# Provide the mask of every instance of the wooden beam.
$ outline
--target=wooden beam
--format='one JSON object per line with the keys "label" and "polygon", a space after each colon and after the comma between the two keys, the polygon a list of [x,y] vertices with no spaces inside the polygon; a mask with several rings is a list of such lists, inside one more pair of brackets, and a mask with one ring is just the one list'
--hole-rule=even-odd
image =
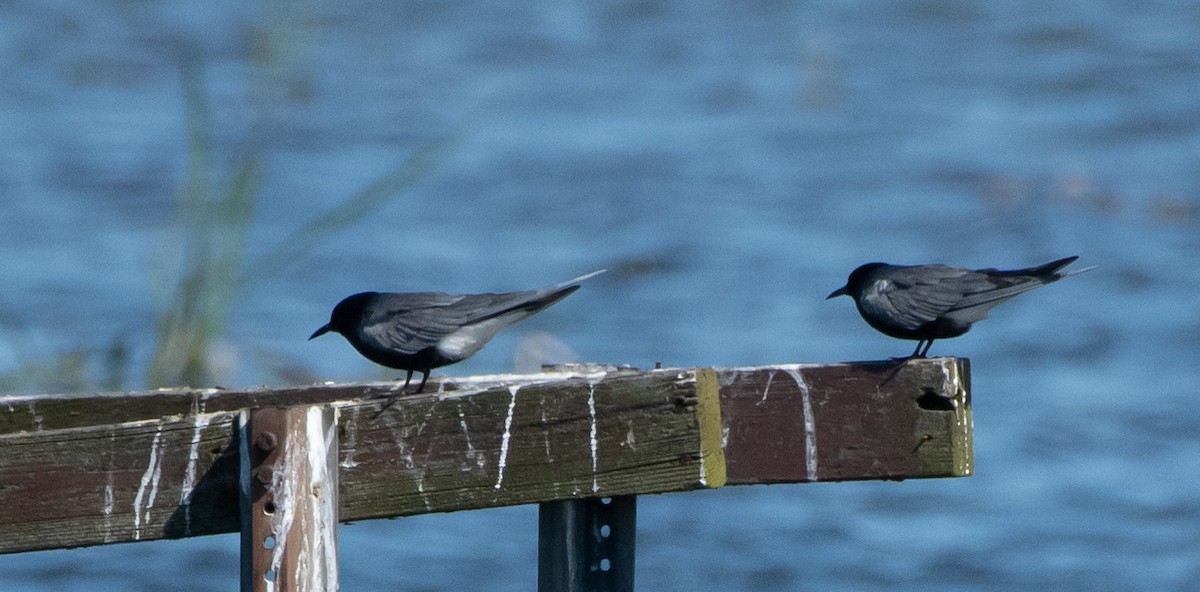
{"label": "wooden beam", "polygon": [[237,390],[171,390],[114,395],[0,396],[0,553],[239,531],[238,438],[234,421],[240,408],[327,403],[339,409],[340,518],[345,521],[540,502],[557,499],[685,490],[723,485],[715,375],[711,371],[601,372],[482,377],[429,382],[432,392],[404,397],[375,420],[383,396],[394,394],[400,384],[326,385],[305,388]]}
{"label": "wooden beam", "polygon": [[969,384],[969,360],[949,358],[922,360],[820,365],[788,365],[720,370],[719,374],[728,484],[746,484],[968,476],[973,472],[972,423]]}
{"label": "wooden beam", "polygon": [[396,393],[398,382],[250,390],[182,389],[98,395],[0,396],[0,553],[231,532],[239,530],[239,439],[234,421],[243,408],[327,404],[339,409],[340,520],[346,521],[590,497],[660,493],[737,484],[825,480],[961,476],[971,473],[970,414],[966,364],[946,358],[906,362],[770,367],[738,369],[585,370],[526,375],[431,379],[424,395],[406,395],[376,419],[381,397]]}

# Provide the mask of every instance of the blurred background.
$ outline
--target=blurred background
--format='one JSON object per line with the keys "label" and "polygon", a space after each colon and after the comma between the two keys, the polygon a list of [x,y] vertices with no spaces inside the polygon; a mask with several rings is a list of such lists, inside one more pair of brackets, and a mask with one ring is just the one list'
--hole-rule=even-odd
{"label": "blurred background", "polygon": [[[1200,189],[1200,6],[1192,2],[750,1],[301,2],[154,2],[19,0],[0,4],[0,393],[67,392],[186,384],[236,386],[393,378],[337,339],[304,341],[341,297],[362,290],[494,291],[532,288],[609,267],[571,298],[502,334],[476,357],[440,372],[457,375],[511,371],[516,360],[719,366],[877,359],[910,353],[913,344],[882,337],[863,324],[849,300],[824,301],[865,260],[1019,268],[1074,254],[1097,270],[1008,303],[972,332],[931,352],[972,358],[977,474],[969,479],[739,488],[641,499],[637,582],[644,590],[1188,590],[1200,579]],[[523,507],[349,525],[340,529],[342,584],[348,590],[531,590],[536,582],[536,507]],[[233,590],[238,584],[238,538],[228,536],[0,556],[4,590]]]}

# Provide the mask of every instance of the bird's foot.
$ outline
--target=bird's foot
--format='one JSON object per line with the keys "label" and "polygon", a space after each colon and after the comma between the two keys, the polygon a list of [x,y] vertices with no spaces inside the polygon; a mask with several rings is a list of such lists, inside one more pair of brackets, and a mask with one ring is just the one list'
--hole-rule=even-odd
{"label": "bird's foot", "polygon": [[394,404],[399,397],[404,394],[403,388],[399,393],[395,393],[384,395],[380,395],[371,398],[375,399],[386,398],[385,402],[381,405],[379,409],[371,418],[372,421],[376,419],[386,411],[390,406]]}

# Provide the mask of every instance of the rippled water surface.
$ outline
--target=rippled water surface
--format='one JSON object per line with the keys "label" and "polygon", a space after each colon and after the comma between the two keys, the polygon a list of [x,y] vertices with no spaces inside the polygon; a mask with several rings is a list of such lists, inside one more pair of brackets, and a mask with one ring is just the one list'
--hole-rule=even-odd
{"label": "rippled water surface", "polygon": [[[845,300],[823,300],[861,261],[945,262],[967,266],[1026,266],[1073,254],[1099,269],[1008,303],[968,336],[935,344],[932,353],[972,358],[977,472],[971,479],[758,487],[643,498],[639,508],[638,584],[644,590],[1189,590],[1200,580],[1200,264],[1200,9],[1188,2],[985,2],[924,0],[875,4],[832,2],[566,2],[478,3],[10,2],[0,7],[0,278],[0,369],[14,389],[59,388],[37,370],[64,352],[121,351],[115,372],[88,356],[80,380],[141,388],[156,345],[155,318],[172,297],[162,281],[189,256],[178,202],[196,182],[229,187],[243,162],[253,161],[257,192],[233,309],[210,349],[216,382],[238,385],[386,377],[337,339],[305,341],[340,297],[363,289],[473,291],[527,288],[605,267],[611,270],[556,307],[510,330],[449,374],[507,371],[526,336],[547,330],[584,360],[642,365],[735,365],[875,359],[908,353],[912,345],[873,333]],[[536,584],[536,507],[358,523],[340,529],[344,589],[529,590]],[[5,590],[231,590],[238,584],[236,535],[0,557]],[[342,224],[304,224],[399,170],[409,177]],[[189,120],[209,133],[208,161],[188,144]]]}

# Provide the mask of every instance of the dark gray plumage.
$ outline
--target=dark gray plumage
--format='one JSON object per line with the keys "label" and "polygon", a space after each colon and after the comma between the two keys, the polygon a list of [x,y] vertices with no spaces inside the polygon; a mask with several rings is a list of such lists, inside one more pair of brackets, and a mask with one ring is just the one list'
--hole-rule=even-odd
{"label": "dark gray plumage", "polygon": [[312,334],[310,340],[328,332],[340,333],[363,357],[383,366],[408,371],[403,391],[408,387],[415,370],[424,374],[416,392],[422,392],[431,370],[463,360],[476,353],[501,330],[542,310],[577,290],[580,282],[606,271],[599,270],[571,280],[531,291],[458,295],[436,292],[414,293],[393,293],[363,292],[345,298],[334,307],[330,321]]}
{"label": "dark gray plumage", "polygon": [[993,269],[968,270],[939,264],[908,266],[899,266],[882,263],[868,263],[857,268],[850,274],[846,285],[831,293],[827,299],[845,295],[852,297],[861,316],[873,328],[891,337],[919,341],[911,357],[925,357],[934,340],[960,336],[966,333],[973,323],[986,318],[991,308],[1018,295],[1069,276],[1088,271],[1094,266],[1066,273],[1060,271],[1079,257],[1073,256],[1032,268],[1004,271]]}

